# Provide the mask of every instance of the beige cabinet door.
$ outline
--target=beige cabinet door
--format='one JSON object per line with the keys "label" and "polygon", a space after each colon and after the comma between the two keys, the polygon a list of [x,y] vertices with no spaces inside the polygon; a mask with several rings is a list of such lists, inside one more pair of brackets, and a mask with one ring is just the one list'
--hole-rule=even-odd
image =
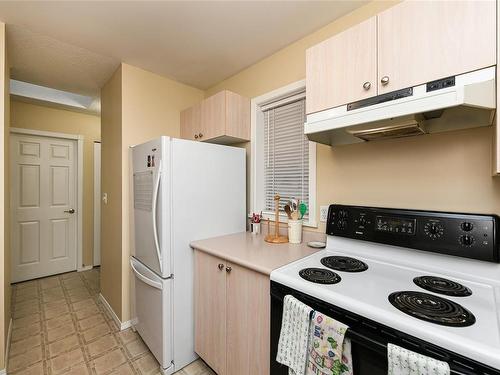
{"label": "beige cabinet door", "polygon": [[306,110],[308,114],[377,95],[377,71],[376,67],[377,59],[377,28],[376,17],[373,17],[321,43],[310,48],[306,52]]}
{"label": "beige cabinet door", "polygon": [[200,103],[182,111],[181,110],[180,119],[180,136],[182,139],[195,140],[199,140],[199,134],[201,131],[201,103]]}
{"label": "beige cabinet door", "polygon": [[[378,15],[378,94],[384,93],[475,70],[496,64],[496,14],[495,1],[464,1],[406,1],[388,9]],[[385,76],[387,83],[380,82]]]}
{"label": "beige cabinet door", "polygon": [[225,135],[226,119],[226,91],[224,90],[204,100],[201,104],[201,140],[207,140]]}
{"label": "beige cabinet door", "polygon": [[226,91],[226,135],[242,140],[250,140],[250,110],[251,104],[249,99],[230,91]]}
{"label": "beige cabinet door", "polygon": [[270,357],[270,292],[269,287],[270,281],[268,276],[234,264],[230,264],[231,270],[227,275],[227,351],[227,374],[252,375],[256,374],[263,375],[269,375]]}
{"label": "beige cabinet door", "polygon": [[194,290],[195,302],[195,352],[219,375],[229,374],[226,370],[226,280],[225,261],[202,252],[195,250],[195,267],[194,280],[195,286]]}
{"label": "beige cabinet door", "polygon": [[75,270],[77,254],[77,219],[76,215],[77,187],[76,141],[56,138],[17,134],[12,134],[10,138],[10,160],[11,204],[12,273],[11,282],[17,282]]}

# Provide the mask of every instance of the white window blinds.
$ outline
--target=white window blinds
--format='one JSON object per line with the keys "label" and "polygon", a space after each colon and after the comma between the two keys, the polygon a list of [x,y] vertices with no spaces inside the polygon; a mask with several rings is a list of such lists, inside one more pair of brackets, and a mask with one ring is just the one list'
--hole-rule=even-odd
{"label": "white window blinds", "polygon": [[274,211],[274,196],[278,193],[281,197],[281,210],[289,199],[294,198],[306,203],[309,208],[309,143],[307,138],[304,134],[305,110],[305,97],[300,97],[299,99],[283,104],[279,104],[273,107],[268,105],[264,112],[265,127],[264,132],[264,185],[265,211]]}

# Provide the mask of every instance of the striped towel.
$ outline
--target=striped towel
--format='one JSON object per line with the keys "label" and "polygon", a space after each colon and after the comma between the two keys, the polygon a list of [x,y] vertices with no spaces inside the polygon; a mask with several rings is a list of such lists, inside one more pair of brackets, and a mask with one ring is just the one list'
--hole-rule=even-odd
{"label": "striped towel", "polygon": [[313,309],[301,302],[291,295],[286,295],[284,299],[282,324],[278,346],[276,361],[289,367],[289,375],[304,375],[306,367],[308,347],[310,319]]}
{"label": "striped towel", "polygon": [[392,344],[388,344],[388,375],[450,375],[450,369],[448,363],[433,359],[433,358],[425,356]]}

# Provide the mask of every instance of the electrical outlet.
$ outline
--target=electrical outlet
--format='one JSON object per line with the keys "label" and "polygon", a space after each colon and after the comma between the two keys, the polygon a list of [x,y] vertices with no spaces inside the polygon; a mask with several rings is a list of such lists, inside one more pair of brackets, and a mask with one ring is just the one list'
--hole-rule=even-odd
{"label": "electrical outlet", "polygon": [[329,206],[320,206],[320,222],[325,222],[327,221],[328,211]]}

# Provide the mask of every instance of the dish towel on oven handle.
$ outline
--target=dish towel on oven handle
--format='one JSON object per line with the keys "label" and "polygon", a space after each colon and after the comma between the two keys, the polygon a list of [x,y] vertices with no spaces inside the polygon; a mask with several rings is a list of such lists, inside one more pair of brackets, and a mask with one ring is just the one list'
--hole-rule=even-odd
{"label": "dish towel on oven handle", "polygon": [[353,375],[351,347],[351,343],[349,339],[345,337],[348,326],[315,310],[311,323],[308,361],[306,375]]}
{"label": "dish towel on oven handle", "polygon": [[281,329],[278,346],[276,361],[289,367],[289,375],[304,375],[306,366],[308,347],[310,322],[313,309],[300,301],[291,295],[284,296],[283,311],[283,315]]}
{"label": "dish towel on oven handle", "polygon": [[387,348],[388,352],[388,375],[450,375],[450,369],[448,363],[428,357],[389,343]]}

